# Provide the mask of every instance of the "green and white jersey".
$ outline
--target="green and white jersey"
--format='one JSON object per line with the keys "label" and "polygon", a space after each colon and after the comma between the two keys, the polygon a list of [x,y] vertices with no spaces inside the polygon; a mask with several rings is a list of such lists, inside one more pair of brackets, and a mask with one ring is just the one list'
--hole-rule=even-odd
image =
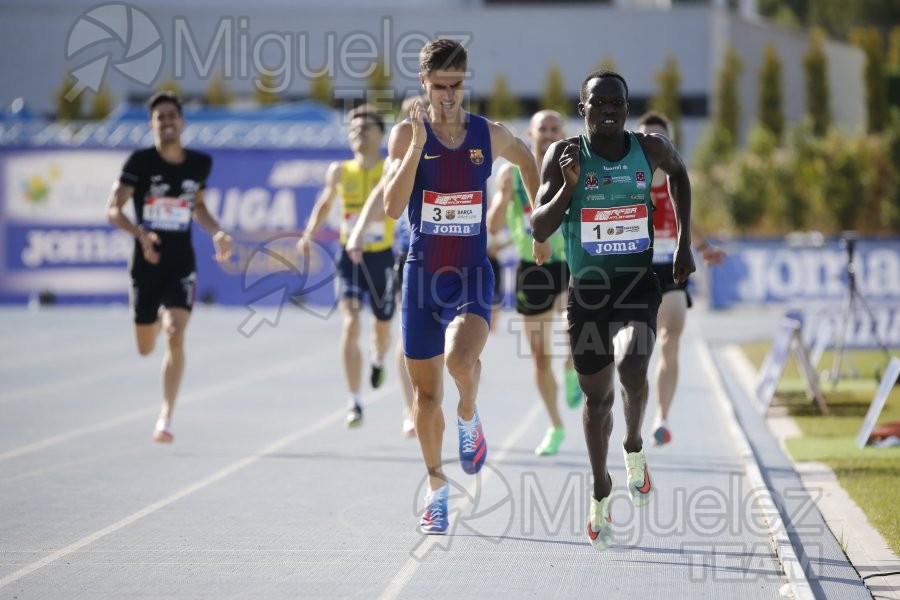
{"label": "green and white jersey", "polygon": [[572,275],[577,279],[601,280],[634,275],[636,268],[651,268],[653,249],[652,202],[650,192],[652,173],[644,152],[635,134],[627,131],[630,143],[629,153],[620,161],[609,161],[593,153],[586,135],[580,136],[580,178],[563,222],[566,255]]}

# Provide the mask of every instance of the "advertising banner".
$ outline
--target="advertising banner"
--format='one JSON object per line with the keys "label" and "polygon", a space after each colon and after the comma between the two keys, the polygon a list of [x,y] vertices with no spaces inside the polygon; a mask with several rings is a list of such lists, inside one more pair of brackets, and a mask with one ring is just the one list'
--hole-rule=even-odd
{"label": "advertising banner", "polygon": [[[94,150],[6,150],[0,151],[0,235],[0,302],[22,302],[37,295],[61,302],[126,301],[129,285],[128,264],[134,248],[133,238],[107,224],[104,206],[130,152]],[[198,300],[230,305],[277,304],[289,300],[300,304],[332,305],[337,239],[336,227],[325,226],[309,257],[297,256],[294,246],[323,184],[329,162],[350,157],[349,150],[232,150],[212,149],[213,169],[204,195],[207,205],[222,227],[235,239],[235,255],[229,264],[220,265],[213,260],[214,251],[209,235],[194,222],[192,233],[198,267]],[[133,220],[131,202],[125,210]]]}
{"label": "advertising banner", "polygon": [[818,247],[793,247],[782,241],[734,241],[723,245],[729,253],[723,264],[709,270],[710,306],[715,309],[725,309],[735,306],[752,306],[773,305],[782,306],[803,324],[803,338],[807,347],[813,346],[823,331],[831,330],[832,336],[823,347],[833,346],[833,334],[842,334],[849,347],[875,347],[879,341],[889,346],[900,346],[900,239],[861,238],[855,243],[854,266],[857,293],[849,304],[848,254],[846,244],[837,239]]}

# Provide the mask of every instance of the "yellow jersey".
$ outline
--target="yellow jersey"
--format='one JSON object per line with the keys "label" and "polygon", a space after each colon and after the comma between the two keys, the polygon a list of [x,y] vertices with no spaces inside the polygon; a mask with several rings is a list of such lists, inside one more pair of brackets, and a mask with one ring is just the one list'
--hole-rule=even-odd
{"label": "yellow jersey", "polygon": [[[358,219],[367,198],[382,176],[384,161],[382,158],[370,169],[363,169],[357,161],[349,160],[342,163],[341,175],[337,190],[341,200],[341,222],[340,235],[341,243],[345,245]],[[363,252],[377,252],[392,248],[393,242],[394,220],[386,218],[382,221],[370,221],[363,239],[364,243]]]}

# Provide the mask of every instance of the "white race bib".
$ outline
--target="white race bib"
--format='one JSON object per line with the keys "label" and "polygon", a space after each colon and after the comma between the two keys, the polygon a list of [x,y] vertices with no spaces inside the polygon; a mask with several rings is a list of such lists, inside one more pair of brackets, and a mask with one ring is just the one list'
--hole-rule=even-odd
{"label": "white race bib", "polygon": [[482,203],[482,192],[478,191],[447,193],[439,193],[425,190],[423,194],[423,202],[421,216],[420,230],[423,234],[453,236],[475,236],[480,234],[483,210]]}
{"label": "white race bib", "polygon": [[[366,229],[362,242],[365,245],[384,242],[386,229],[384,221],[370,221]],[[344,213],[344,217],[341,224],[343,231],[344,238],[348,239],[353,231],[361,213],[349,213]]]}
{"label": "white race bib", "polygon": [[523,223],[524,221],[523,229],[525,234],[530,236],[532,233],[531,217],[532,213],[532,207],[530,203],[523,206]]}
{"label": "white race bib", "polygon": [[595,256],[638,253],[647,250],[650,246],[647,205],[637,205],[609,208],[581,208],[581,243],[587,253]]}
{"label": "white race bib", "polygon": [[670,237],[659,237],[659,230],[654,238],[653,251],[653,263],[657,264],[664,263],[672,263],[677,245],[677,239]]}
{"label": "white race bib", "polygon": [[144,199],[143,214],[143,225],[149,229],[163,231],[188,231],[191,219],[191,205],[188,199],[169,197],[155,197],[149,196]]}

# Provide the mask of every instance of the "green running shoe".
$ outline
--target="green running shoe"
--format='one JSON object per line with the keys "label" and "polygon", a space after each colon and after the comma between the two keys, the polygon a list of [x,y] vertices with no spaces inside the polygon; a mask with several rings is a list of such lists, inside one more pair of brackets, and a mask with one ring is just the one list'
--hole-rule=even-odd
{"label": "green running shoe", "polygon": [[569,407],[574,409],[579,407],[581,404],[583,399],[583,395],[578,383],[578,377],[576,371],[573,369],[566,369],[564,374],[565,380],[566,400]]}
{"label": "green running shoe", "polygon": [[561,427],[549,427],[543,440],[539,446],[535,450],[535,454],[539,456],[551,456],[557,454],[560,446],[565,437],[565,430]]}

